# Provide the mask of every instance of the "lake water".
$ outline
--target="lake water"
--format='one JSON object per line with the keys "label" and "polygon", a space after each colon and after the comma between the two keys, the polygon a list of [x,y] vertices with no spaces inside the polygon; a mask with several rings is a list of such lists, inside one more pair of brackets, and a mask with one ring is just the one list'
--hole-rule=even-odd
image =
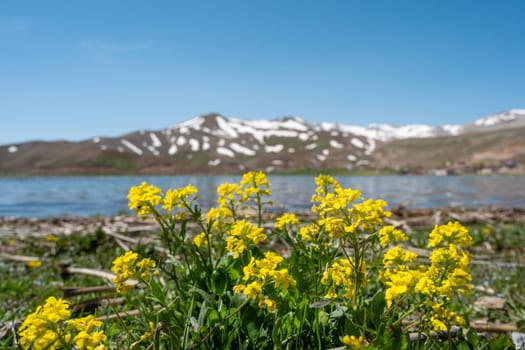
{"label": "lake water", "polygon": [[[188,184],[194,184],[199,190],[199,204],[205,208],[213,206],[216,199],[216,187],[223,182],[239,182],[240,176],[70,176],[66,177],[8,177],[0,178],[0,216],[32,217],[112,215],[122,213],[129,213],[127,206],[127,194],[130,187],[139,184],[144,180],[163,189],[182,187]],[[401,203],[409,207],[434,207],[449,206],[484,207],[493,205],[503,207],[525,207],[525,176],[469,176],[447,177],[423,176],[335,176],[342,186],[360,189],[367,198],[383,198],[393,207]],[[311,208],[310,198],[315,189],[314,176],[268,176],[272,186],[272,200],[276,209],[301,210]]]}

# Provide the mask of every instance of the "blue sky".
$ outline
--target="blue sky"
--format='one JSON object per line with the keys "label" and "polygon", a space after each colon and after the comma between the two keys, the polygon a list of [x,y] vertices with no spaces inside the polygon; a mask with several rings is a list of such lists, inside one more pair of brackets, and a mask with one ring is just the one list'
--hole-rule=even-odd
{"label": "blue sky", "polygon": [[346,0],[342,1],[274,0],[96,1],[47,1],[2,0],[0,9],[0,145],[37,139],[50,140],[61,139],[80,140],[96,136],[115,136],[139,129],[161,129],[209,112],[219,112],[226,116],[247,119],[273,118],[285,115],[296,115],[314,123],[325,121],[362,125],[371,123],[428,124],[466,123],[489,114],[514,108],[525,108],[525,1],[443,0]]}

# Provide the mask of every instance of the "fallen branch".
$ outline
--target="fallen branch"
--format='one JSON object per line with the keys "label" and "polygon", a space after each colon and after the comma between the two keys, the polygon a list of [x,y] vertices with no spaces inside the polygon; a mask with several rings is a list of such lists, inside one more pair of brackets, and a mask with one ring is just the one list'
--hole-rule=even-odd
{"label": "fallen branch", "polygon": [[470,323],[470,327],[477,331],[496,333],[500,333],[515,332],[519,329],[513,324],[501,323],[494,323],[488,322],[481,320],[477,320]]}
{"label": "fallen branch", "polygon": [[64,266],[62,268],[62,273],[67,275],[78,274],[82,274],[99,277],[106,280],[110,282],[112,282],[116,276],[116,275],[110,272],[105,271],[96,269],[88,268],[78,268],[74,267]]}
{"label": "fallen branch", "polygon": [[11,261],[28,263],[29,262],[36,261],[40,261],[40,257],[28,256],[18,255],[14,255],[6,253],[0,253],[0,258]]}

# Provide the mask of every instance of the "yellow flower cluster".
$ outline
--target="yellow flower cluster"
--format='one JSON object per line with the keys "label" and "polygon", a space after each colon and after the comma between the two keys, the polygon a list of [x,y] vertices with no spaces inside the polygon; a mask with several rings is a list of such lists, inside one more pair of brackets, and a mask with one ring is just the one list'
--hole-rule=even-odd
{"label": "yellow flower cluster", "polygon": [[197,247],[206,246],[208,245],[208,236],[205,232],[201,232],[194,237],[193,242]]}
{"label": "yellow flower cluster", "polygon": [[472,239],[468,232],[468,230],[458,222],[450,222],[445,225],[436,225],[430,234],[429,237],[428,247],[430,248],[435,247],[440,245],[453,244],[459,245],[465,247],[472,245]]}
{"label": "yellow flower cluster", "polygon": [[152,213],[152,208],[159,204],[161,201],[161,197],[162,193],[160,189],[153,185],[149,185],[144,180],[139,186],[135,186],[131,187],[128,196],[129,203],[128,204],[129,209],[135,210],[137,215],[146,215]]}
{"label": "yellow flower cluster", "polygon": [[283,230],[285,229],[287,225],[295,225],[299,224],[299,220],[297,218],[295,214],[289,213],[285,213],[276,219],[275,225],[274,227],[279,230]]}
{"label": "yellow flower cluster", "polygon": [[380,229],[378,233],[380,242],[380,245],[384,247],[388,245],[389,243],[393,242],[397,242],[406,241],[408,238],[405,233],[404,233],[398,229],[390,225],[386,226],[384,226]]}
{"label": "yellow flower cluster", "polygon": [[277,269],[278,264],[283,261],[283,257],[273,252],[266,252],[263,259],[259,259],[251,258],[250,263],[243,268],[243,280],[248,281],[252,280],[248,285],[242,284],[234,286],[233,290],[237,293],[242,293],[246,295],[251,299],[259,299],[259,307],[266,307],[271,312],[276,309],[276,302],[264,296],[263,289],[266,285],[273,283],[276,288],[288,289],[289,285],[295,285],[296,281],[290,275],[287,268]]}
{"label": "yellow flower cluster", "polygon": [[226,242],[226,250],[233,254],[233,258],[238,258],[244,251],[247,247],[250,242],[257,244],[265,240],[266,240],[267,236],[263,232],[263,228],[254,226],[253,224],[245,220],[241,220],[233,223]]}
{"label": "yellow flower cluster", "polygon": [[443,302],[430,302],[429,305],[431,308],[433,313],[430,319],[430,323],[433,330],[438,331],[447,331],[450,327],[450,325],[465,325],[465,319],[454,312],[445,307]]}
{"label": "yellow flower cluster", "polygon": [[[162,202],[163,209],[169,214],[173,211],[174,208],[184,209],[190,206],[192,201],[197,199],[197,188],[192,185],[188,185],[185,187],[174,189],[169,189],[164,196],[161,189],[144,181],[138,186],[131,187],[128,194],[128,208],[135,211],[137,215],[147,215],[153,213],[153,209]],[[182,218],[184,215],[179,212],[178,217]]]}
{"label": "yellow flower cluster", "polygon": [[342,342],[350,348],[350,349],[355,350],[359,350],[366,349],[368,346],[368,342],[363,338],[365,337],[361,336],[358,338],[353,335],[352,336],[346,335],[342,338]]}
{"label": "yellow flower cluster", "polygon": [[[336,289],[336,287],[342,287],[343,295],[344,298],[349,299],[354,295],[355,290],[355,264],[351,258],[341,258],[331,264],[324,272],[321,281],[321,283],[326,285],[332,282],[328,292],[324,297],[332,299],[338,296]],[[361,269],[365,272],[364,263],[362,262],[363,266]]]}
{"label": "yellow flower cluster", "polygon": [[257,196],[257,197],[264,196],[270,196],[271,194],[270,184],[265,174],[261,171],[256,172],[252,171],[243,175],[239,185],[243,186],[243,201],[245,201],[252,197]]}
{"label": "yellow flower cluster", "polygon": [[163,208],[170,214],[174,208],[177,207],[180,209],[184,209],[185,207],[189,206],[192,201],[197,199],[196,195],[198,191],[196,187],[192,185],[187,185],[186,187],[175,189],[171,189],[167,191],[163,200]]}
{"label": "yellow flower cluster", "polygon": [[128,251],[123,255],[118,257],[113,260],[112,270],[116,275],[113,281],[116,287],[118,293],[126,293],[131,289],[132,285],[127,282],[131,279],[136,279],[149,280],[151,276],[150,270],[156,266],[155,262],[147,257],[138,261],[138,255],[136,252]]}
{"label": "yellow flower cluster", "polygon": [[425,274],[416,286],[416,291],[431,296],[437,294],[443,296],[452,296],[457,292],[465,294],[470,290],[470,283],[472,279],[469,268],[470,256],[456,245],[450,244],[446,247],[436,248],[431,254],[430,258],[431,264]]}
{"label": "yellow flower cluster", "polygon": [[107,339],[102,331],[95,331],[95,329],[101,326],[103,322],[95,320],[93,315],[88,316],[76,319],[67,319],[70,317],[69,304],[66,300],[49,297],[43,306],[37,307],[36,311],[27,316],[21,327],[20,338],[20,344],[23,349],[41,350],[46,349],[52,350],[62,348],[66,345],[81,350],[103,350],[107,348],[102,343]]}
{"label": "yellow flower cluster", "polygon": [[105,349],[105,346],[99,344],[106,340],[105,334],[101,331],[94,331],[94,329],[100,327],[104,322],[96,320],[93,315],[89,315],[82,318],[68,320],[66,325],[66,329],[72,330],[76,330],[78,333],[74,336],[73,341],[76,346],[79,350],[101,350]]}
{"label": "yellow flower cluster", "polygon": [[240,185],[235,183],[223,183],[217,187],[217,191],[218,195],[217,203],[220,208],[227,208],[230,212],[229,216],[231,217],[234,216],[236,210],[239,206],[243,199],[243,192]]}
{"label": "yellow flower cluster", "polygon": [[[316,192],[312,197],[313,206],[312,211],[319,214],[320,219],[317,224],[327,232],[330,237],[344,237],[345,235],[354,234],[358,228],[365,230],[374,230],[382,224],[382,219],[392,214],[384,209],[387,205],[386,201],[369,199],[359,203],[355,203],[356,200],[362,199],[361,193],[358,189],[342,188],[338,182],[330,176],[326,175],[320,175],[314,180],[317,185]],[[312,226],[300,232],[302,239],[311,239],[315,226]]]}
{"label": "yellow flower cluster", "polygon": [[393,300],[399,296],[407,294],[413,289],[415,284],[421,273],[419,268],[414,267],[413,263],[417,262],[417,254],[406,250],[397,246],[386,251],[383,257],[383,262],[384,270],[380,272],[380,280],[389,287],[385,292],[385,299],[387,303],[387,307],[391,307]]}
{"label": "yellow flower cluster", "polygon": [[[380,279],[388,288],[385,293],[385,299],[389,308],[397,297],[408,297],[412,294],[419,294],[430,308],[431,315],[430,320],[431,327],[435,330],[445,330],[454,324],[462,325],[464,320],[459,316],[445,307],[445,303],[458,293],[466,294],[470,289],[471,276],[469,267],[470,257],[463,249],[461,245],[470,245],[472,241],[467,229],[459,223],[455,222],[440,226],[436,225],[430,234],[428,246],[434,248],[430,255],[430,266],[416,265],[418,259],[416,254],[405,250],[399,247],[394,247],[384,253],[383,260],[384,269],[380,274]],[[390,229],[383,236],[389,236]]]}

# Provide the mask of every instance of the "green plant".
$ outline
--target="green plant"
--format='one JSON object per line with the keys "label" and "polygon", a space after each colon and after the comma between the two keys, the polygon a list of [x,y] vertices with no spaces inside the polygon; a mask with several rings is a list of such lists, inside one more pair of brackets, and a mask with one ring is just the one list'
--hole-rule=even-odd
{"label": "green plant", "polygon": [[[284,213],[272,223],[265,222],[265,212],[271,193],[270,184],[262,172],[248,172],[239,183],[222,184],[218,188],[217,206],[204,213],[198,205],[198,190],[192,185],[164,192],[147,182],[131,188],[128,196],[130,209],[142,216],[153,216],[160,226],[160,238],[168,253],[154,260],[129,251],[113,260],[116,290],[125,296],[128,306],[140,310],[137,316],[129,318],[120,317],[114,326],[107,328],[108,348],[118,342],[126,348],[175,349],[265,349],[326,349],[344,345],[353,349],[448,348],[473,348],[480,342],[476,335],[458,328],[465,325],[461,300],[470,291],[471,277],[469,267],[470,256],[464,248],[473,243],[467,229],[458,223],[436,226],[429,235],[427,247],[431,249],[429,261],[397,244],[408,239],[403,232],[382,222],[390,215],[383,200],[363,199],[359,190],[343,188],[331,176],[323,175],[316,178],[317,189],[312,198],[315,221],[301,223],[294,214]],[[507,338],[494,343],[490,348],[506,348]],[[190,234],[189,222],[195,222],[199,228],[196,234]],[[118,336],[112,327],[122,330]]]}

